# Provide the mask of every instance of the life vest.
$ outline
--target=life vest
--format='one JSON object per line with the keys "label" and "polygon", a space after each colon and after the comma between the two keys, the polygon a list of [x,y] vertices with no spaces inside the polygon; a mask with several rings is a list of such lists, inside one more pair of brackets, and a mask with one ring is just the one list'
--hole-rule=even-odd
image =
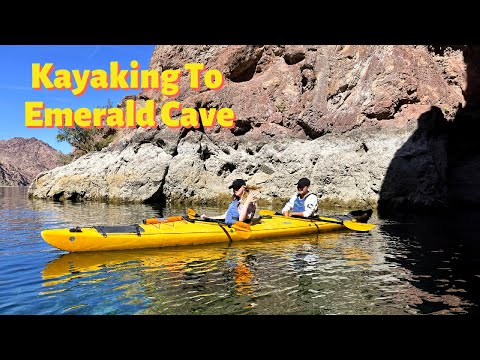
{"label": "life vest", "polygon": [[234,200],[230,205],[227,210],[225,221],[226,224],[231,225],[239,219],[239,215],[238,208],[239,200]]}
{"label": "life vest", "polygon": [[296,197],[292,211],[295,212],[304,212],[305,210],[305,201],[308,197],[309,196],[314,194],[312,193],[308,193],[302,200],[297,194],[297,197]]}

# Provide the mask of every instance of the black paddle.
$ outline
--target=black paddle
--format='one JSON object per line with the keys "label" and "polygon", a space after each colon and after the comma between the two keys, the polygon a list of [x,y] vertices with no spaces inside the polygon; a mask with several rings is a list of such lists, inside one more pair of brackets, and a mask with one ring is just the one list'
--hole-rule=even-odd
{"label": "black paddle", "polygon": [[[294,219],[311,221],[312,220],[316,220],[344,225],[346,227],[352,230],[363,232],[369,231],[377,226],[376,225],[346,220],[337,220],[335,219],[318,216],[313,218],[308,218],[294,217]],[[261,215],[280,216],[284,217],[284,215],[271,210],[260,210],[259,213]]]}

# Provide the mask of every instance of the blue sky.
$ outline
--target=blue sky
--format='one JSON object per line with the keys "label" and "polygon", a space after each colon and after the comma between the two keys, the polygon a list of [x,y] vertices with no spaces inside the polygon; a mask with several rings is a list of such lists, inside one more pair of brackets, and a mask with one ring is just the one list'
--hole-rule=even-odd
{"label": "blue sky", "polygon": [[[147,69],[155,46],[150,45],[25,45],[0,45],[0,141],[16,137],[35,137],[46,142],[55,148],[65,153],[72,151],[70,145],[64,142],[57,142],[56,137],[59,128],[26,128],[25,123],[25,101],[43,101],[46,107],[57,108],[71,108],[86,107],[91,109],[103,106],[110,100],[116,105],[125,95],[138,94],[139,90],[95,90],[89,87],[82,96],[74,96],[70,90],[45,90],[35,90],[31,89],[32,75],[32,63],[54,63],[54,71],[60,69],[72,70],[76,69],[83,70],[104,69],[109,72],[109,61],[118,61],[121,69],[130,69],[130,60],[137,60],[140,65],[140,70]],[[55,79],[53,72],[49,79]]]}

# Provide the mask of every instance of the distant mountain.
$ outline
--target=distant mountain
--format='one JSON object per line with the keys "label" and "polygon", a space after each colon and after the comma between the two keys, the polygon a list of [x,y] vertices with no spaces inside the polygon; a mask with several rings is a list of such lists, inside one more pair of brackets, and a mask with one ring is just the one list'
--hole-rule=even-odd
{"label": "distant mountain", "polygon": [[35,138],[24,138],[17,137],[7,140],[0,140],[0,186],[29,186],[35,176],[41,172],[52,169],[60,165],[59,156],[61,153],[46,143]]}

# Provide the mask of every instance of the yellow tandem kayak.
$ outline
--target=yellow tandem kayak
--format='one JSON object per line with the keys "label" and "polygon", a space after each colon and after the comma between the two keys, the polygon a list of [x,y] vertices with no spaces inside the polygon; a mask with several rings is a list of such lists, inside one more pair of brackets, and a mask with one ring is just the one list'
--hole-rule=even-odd
{"label": "yellow tandem kayak", "polygon": [[[41,236],[47,243],[59,249],[71,252],[88,251],[119,250],[194,245],[234,241],[255,240],[267,238],[288,237],[348,229],[342,223],[342,217],[322,218],[324,220],[310,220],[279,216],[262,216],[245,228],[234,226],[230,227],[222,223],[212,222],[206,222],[186,216],[182,217],[175,217],[175,221],[150,224],[139,224],[124,226],[101,226],[67,229],[51,229],[42,231]],[[360,214],[357,210],[357,216],[349,216],[353,221],[366,222],[371,215],[371,211]]]}

